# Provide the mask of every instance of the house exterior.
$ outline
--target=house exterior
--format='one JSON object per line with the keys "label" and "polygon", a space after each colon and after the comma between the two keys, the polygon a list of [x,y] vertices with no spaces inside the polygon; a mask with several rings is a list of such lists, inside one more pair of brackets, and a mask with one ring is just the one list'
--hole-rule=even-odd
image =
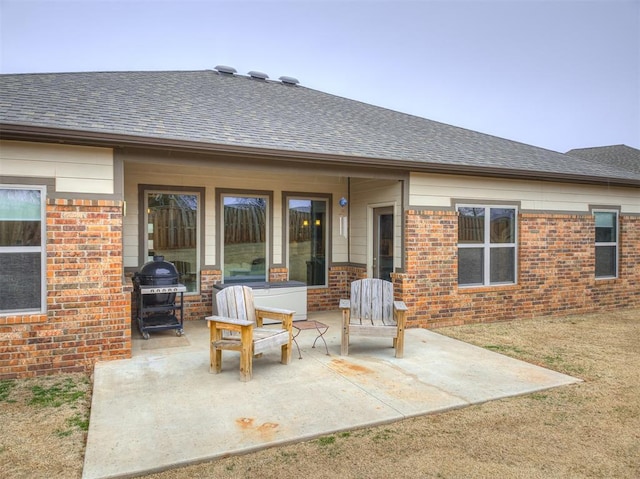
{"label": "house exterior", "polygon": [[630,166],[566,155],[311,90],[288,76],[273,81],[259,71],[243,75],[221,65],[214,70],[185,72],[113,72],[0,75],[0,286],[0,379],[90,369],[96,361],[131,357],[132,274],[154,255],[162,255],[176,265],[188,290],[185,296],[187,319],[200,319],[211,313],[214,285],[248,281],[270,285],[287,281],[305,285],[307,311],[336,309],[340,298],[348,296],[350,282],[361,277],[380,277],[392,280],[397,297],[407,303],[409,327],[430,327],[640,306],[640,171]]}

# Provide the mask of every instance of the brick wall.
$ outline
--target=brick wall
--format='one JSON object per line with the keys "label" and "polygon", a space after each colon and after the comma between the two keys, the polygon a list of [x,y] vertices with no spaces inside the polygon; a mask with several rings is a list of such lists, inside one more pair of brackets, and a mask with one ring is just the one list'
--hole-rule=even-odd
{"label": "brick wall", "polygon": [[517,285],[471,288],[457,288],[457,216],[455,212],[413,211],[406,214],[406,272],[393,275],[397,295],[401,295],[409,307],[408,321],[411,326],[431,327],[478,322],[496,321],[527,317],[587,312],[616,307],[640,307],[640,217],[621,215],[620,228],[620,267],[619,278],[610,280],[596,280],[594,276],[595,254],[594,242],[595,226],[591,214],[575,215],[525,213],[519,214],[519,276]]}
{"label": "brick wall", "polygon": [[26,377],[59,372],[89,371],[97,360],[127,358],[131,355],[130,302],[130,288],[123,284],[122,251],[122,203],[118,201],[56,199],[47,201],[47,313],[43,315],[20,315],[0,317],[0,378]]}
{"label": "brick wall", "polygon": [[329,268],[328,279],[328,287],[325,288],[311,287],[307,289],[307,304],[308,312],[334,310],[338,310],[339,300],[344,298],[348,298],[350,293],[350,285],[352,281],[365,277],[366,273],[365,269],[361,267],[344,265],[337,265]]}

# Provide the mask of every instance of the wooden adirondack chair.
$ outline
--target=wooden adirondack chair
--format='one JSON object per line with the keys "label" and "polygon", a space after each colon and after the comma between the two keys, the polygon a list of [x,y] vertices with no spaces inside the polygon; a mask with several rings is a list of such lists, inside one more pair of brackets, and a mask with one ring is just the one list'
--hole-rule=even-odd
{"label": "wooden adirondack chair", "polygon": [[[246,286],[238,285],[225,288],[216,294],[217,315],[206,317],[210,331],[210,371],[216,373],[222,372],[222,350],[240,351],[240,376],[242,381],[249,381],[252,377],[252,367],[253,357],[273,348],[281,347],[281,364],[289,364],[291,358],[292,338],[292,324],[294,311],[276,308],[260,307],[255,307],[252,289]],[[282,328],[264,327],[262,321],[266,318],[282,322]]]}
{"label": "wooden adirondack chair", "polygon": [[403,358],[406,304],[401,301],[394,301],[393,283],[379,279],[363,279],[352,282],[351,287],[351,296],[349,300],[345,299],[340,300],[339,306],[342,311],[342,321],[341,355],[348,355],[350,337],[358,335],[365,336],[392,337],[395,350],[395,357]]}

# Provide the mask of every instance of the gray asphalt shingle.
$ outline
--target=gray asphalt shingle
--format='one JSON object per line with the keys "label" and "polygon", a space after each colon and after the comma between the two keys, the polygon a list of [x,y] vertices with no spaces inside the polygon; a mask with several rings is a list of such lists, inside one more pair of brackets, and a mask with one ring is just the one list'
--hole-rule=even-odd
{"label": "gray asphalt shingle", "polygon": [[640,180],[640,172],[625,170],[621,166],[599,163],[390,110],[299,86],[286,85],[278,81],[252,79],[248,76],[222,74],[216,71],[109,72],[0,75],[0,123],[4,124],[86,131],[117,135],[131,135],[158,140],[183,140],[212,146],[221,145],[340,156],[347,160],[352,157],[408,162],[417,165],[450,165],[453,173],[459,167],[508,170],[537,173]]}
{"label": "gray asphalt shingle", "polygon": [[597,163],[605,163],[640,174],[640,150],[624,145],[613,145],[609,146],[593,147],[587,148],[573,149],[567,152],[567,154],[573,156]]}

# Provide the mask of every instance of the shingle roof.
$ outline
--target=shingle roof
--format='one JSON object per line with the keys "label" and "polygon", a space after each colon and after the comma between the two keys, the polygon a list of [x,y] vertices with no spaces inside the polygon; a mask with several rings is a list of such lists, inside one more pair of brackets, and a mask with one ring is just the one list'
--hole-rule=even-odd
{"label": "shingle roof", "polygon": [[407,169],[420,169],[429,165],[450,167],[452,173],[466,169],[506,171],[540,174],[550,178],[554,176],[597,179],[624,179],[624,183],[640,184],[640,174],[628,172],[607,164],[597,164],[560,153],[425,119],[295,85],[206,70],[202,71],[114,72],[68,73],[0,75],[0,124],[94,132],[111,135],[134,135],[141,138],[195,142],[215,149],[219,145],[334,156],[347,161],[351,158],[384,160]]}
{"label": "shingle roof", "polygon": [[567,152],[568,155],[575,156],[596,163],[604,163],[628,170],[636,173],[640,173],[640,150],[624,145],[613,145],[607,146],[573,149]]}

